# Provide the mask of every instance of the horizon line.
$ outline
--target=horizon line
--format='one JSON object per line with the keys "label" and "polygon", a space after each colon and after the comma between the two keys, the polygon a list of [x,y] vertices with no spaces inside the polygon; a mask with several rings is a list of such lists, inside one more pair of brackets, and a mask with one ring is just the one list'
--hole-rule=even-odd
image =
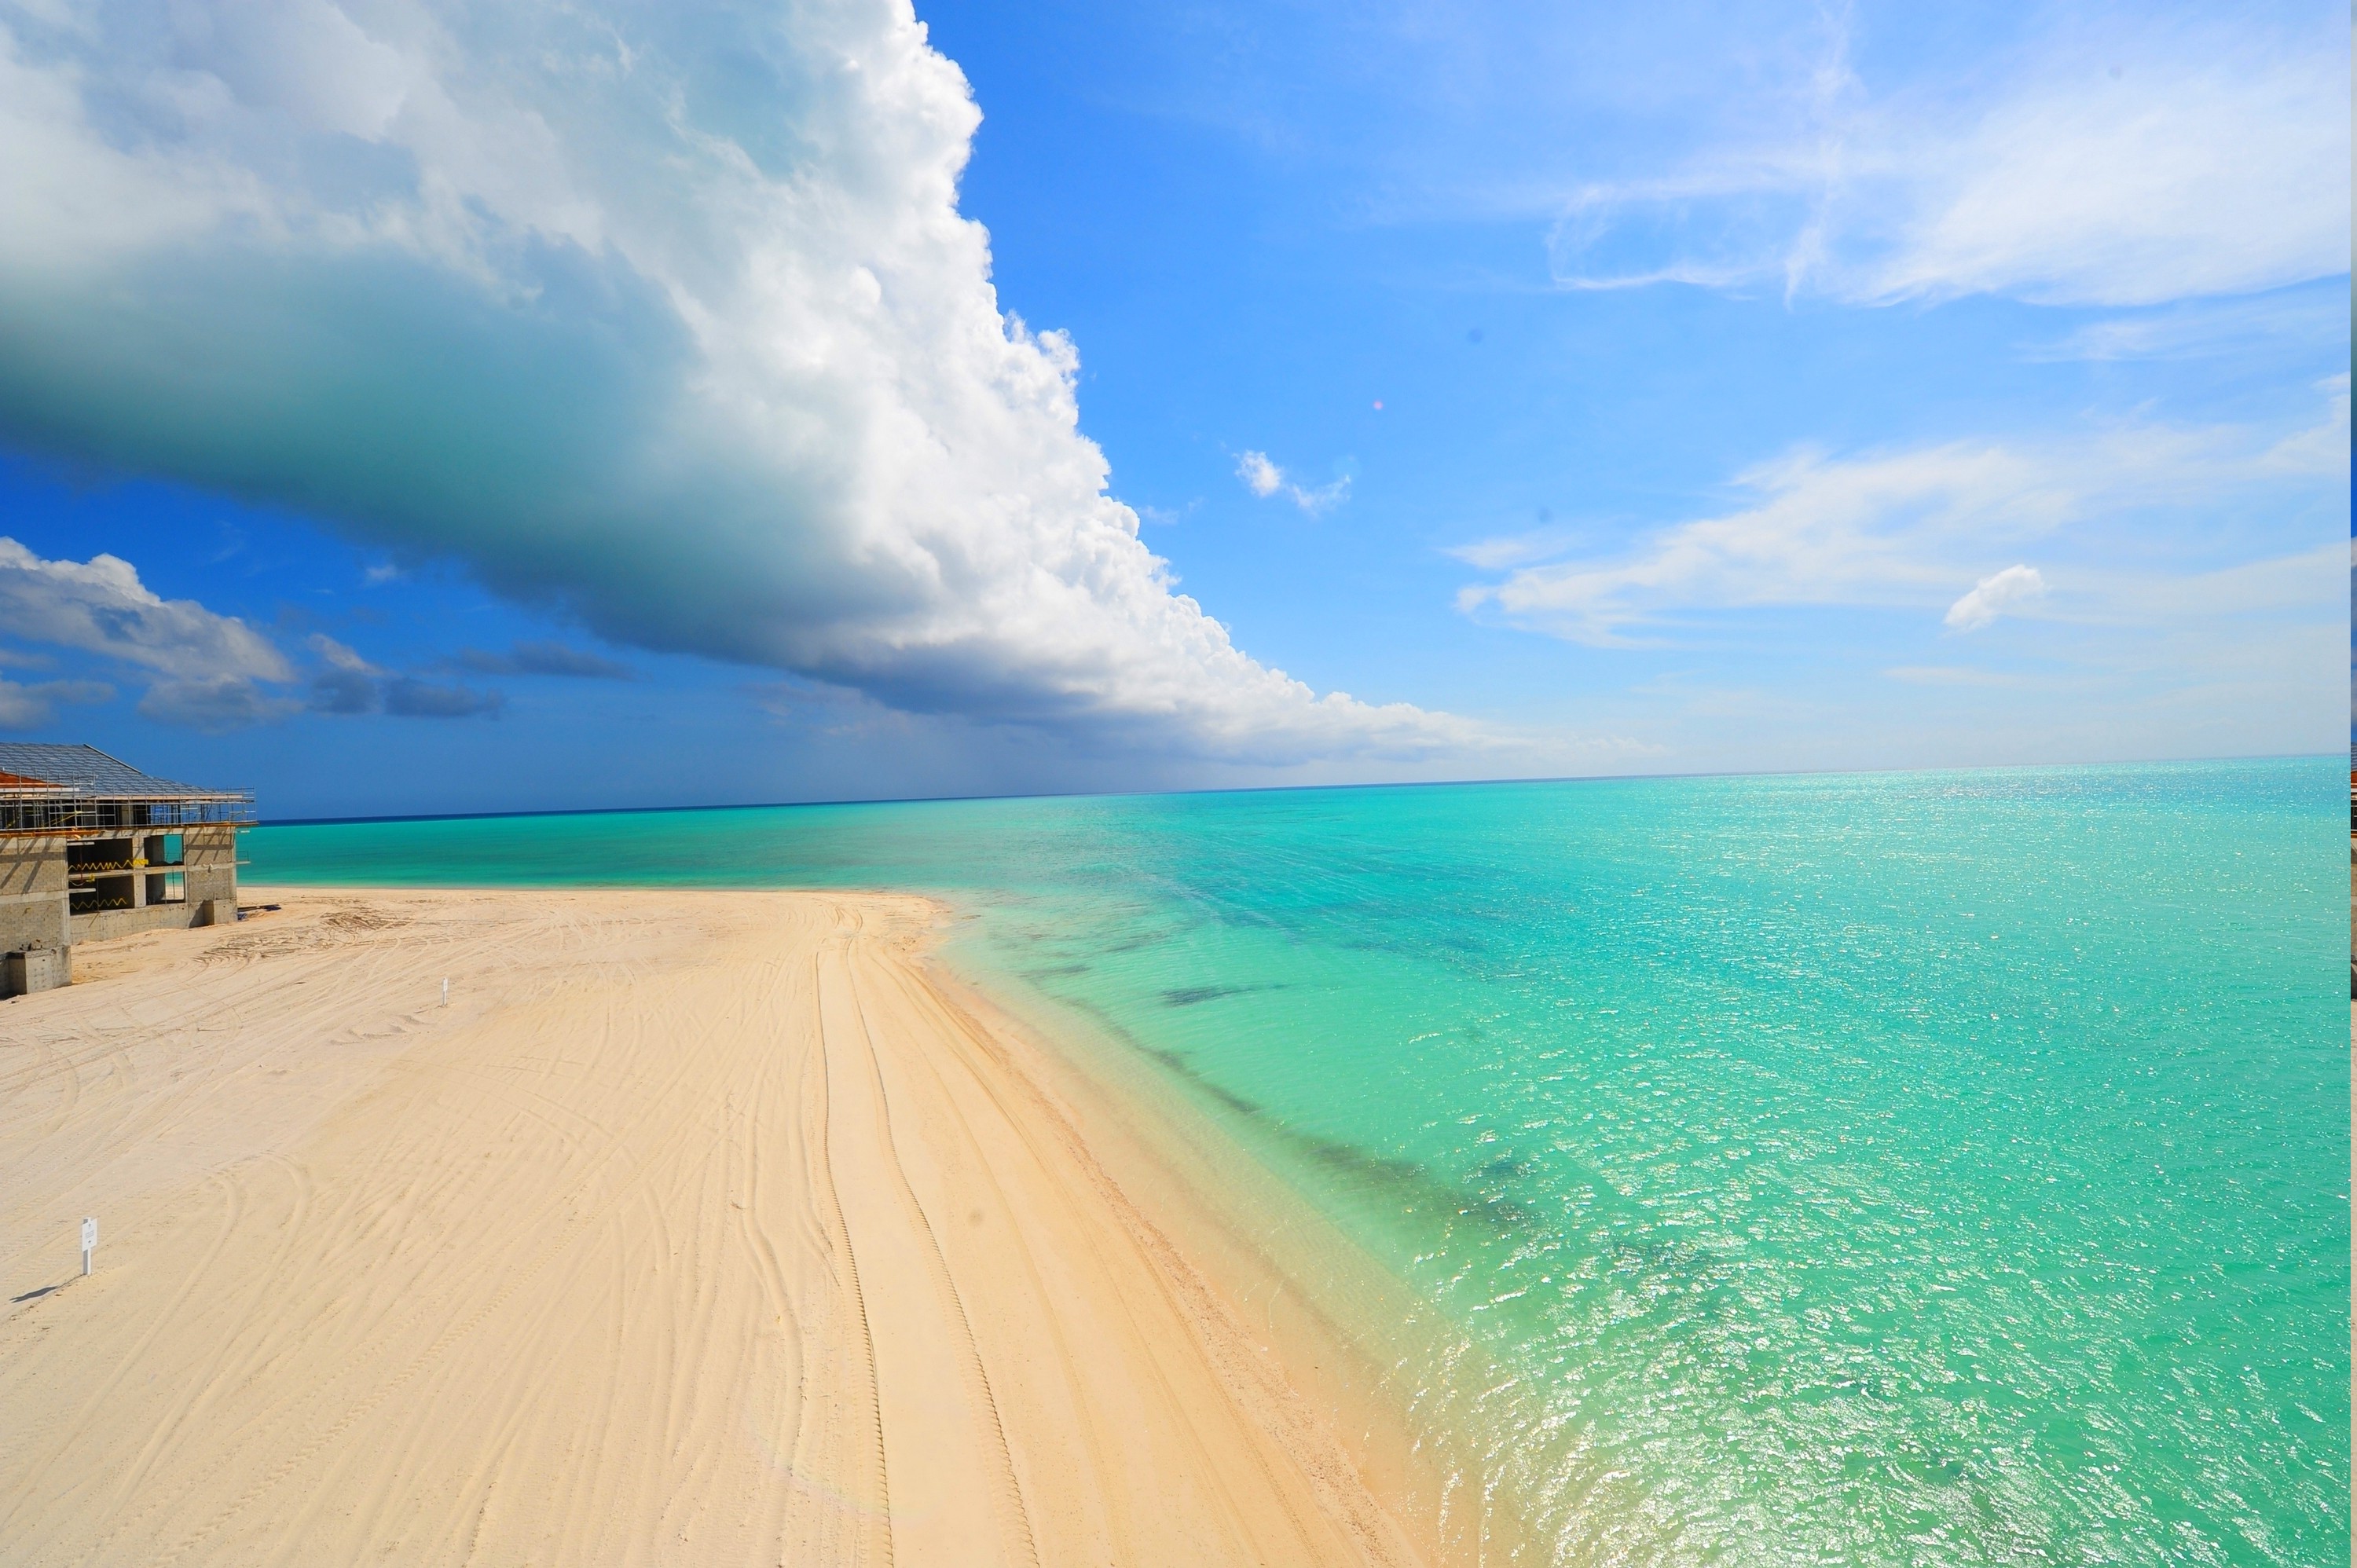
{"label": "horizon line", "polygon": [[[1165,797],[1392,789],[1430,789],[1548,784],[1664,781],[1683,779],[1797,778],[1894,774],[1980,773],[2043,769],[2182,766],[2207,763],[2282,761],[2327,758],[2335,753],[2298,752],[2053,763],[2007,763],[1913,768],[1848,768],[1765,769],[1706,769],[1690,772],[1573,775],[1229,786],[1195,789],[1040,791],[601,807],[544,808],[485,811],[450,811],[270,819],[257,820],[253,827],[288,827],[435,822],[490,821],[538,817],[813,809],[856,806],[973,803],[1014,800],[1152,799]],[[2357,746],[2352,746],[2352,764],[2357,764]]]}

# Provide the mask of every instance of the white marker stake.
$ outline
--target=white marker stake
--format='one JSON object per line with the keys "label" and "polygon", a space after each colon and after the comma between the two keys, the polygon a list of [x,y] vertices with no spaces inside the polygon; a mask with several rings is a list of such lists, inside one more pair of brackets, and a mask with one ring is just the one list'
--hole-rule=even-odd
{"label": "white marker stake", "polygon": [[447,1005],[449,995],[449,982],[446,977],[441,983],[441,1000],[444,1006]]}
{"label": "white marker stake", "polygon": [[94,1250],[97,1243],[97,1223],[94,1218],[86,1218],[82,1220],[81,1236],[82,1259],[81,1274],[86,1277],[92,1273]]}

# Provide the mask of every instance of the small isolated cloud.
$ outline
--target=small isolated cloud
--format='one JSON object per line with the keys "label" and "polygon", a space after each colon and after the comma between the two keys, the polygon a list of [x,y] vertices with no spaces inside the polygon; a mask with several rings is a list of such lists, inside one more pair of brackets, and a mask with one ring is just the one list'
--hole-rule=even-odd
{"label": "small isolated cloud", "polygon": [[636,679],[635,671],[626,665],[588,651],[549,641],[518,641],[503,653],[467,648],[458,654],[456,661],[465,669],[480,674],[546,676],[628,682]]}
{"label": "small isolated cloud", "polygon": [[1348,499],[1351,478],[1346,474],[1325,486],[1312,489],[1293,482],[1282,468],[1262,452],[1247,450],[1239,459],[1236,472],[1254,494],[1264,499],[1284,493],[1306,513],[1317,517]]}
{"label": "small isolated cloud", "polygon": [[2049,586],[2041,574],[2033,567],[2018,564],[1980,580],[1973,589],[1956,600],[1946,612],[1943,623],[1956,630],[1969,632],[1984,628],[2003,615],[2047,594]]}
{"label": "small isolated cloud", "polygon": [[61,681],[23,684],[0,678],[0,730],[21,731],[46,727],[54,722],[59,704],[93,704],[112,700],[115,689],[103,682],[82,681]]}
{"label": "small isolated cloud", "polygon": [[1237,472],[1254,494],[1265,498],[1276,494],[1286,482],[1284,473],[1264,452],[1246,450],[1238,460]]}

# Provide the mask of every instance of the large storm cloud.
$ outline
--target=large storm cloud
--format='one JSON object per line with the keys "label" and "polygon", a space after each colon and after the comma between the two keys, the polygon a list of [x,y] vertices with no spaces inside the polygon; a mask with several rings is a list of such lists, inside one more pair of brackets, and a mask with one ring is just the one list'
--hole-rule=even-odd
{"label": "large storm cloud", "polygon": [[1349,753],[1410,754],[1464,743],[1470,727],[1448,716],[1315,693],[1243,654],[1144,546],[1077,414],[1073,346],[1001,310],[984,229],[958,212],[958,183],[979,114],[959,69],[931,48],[905,0],[805,0],[734,5],[122,0],[89,5],[0,4],[0,431],[17,445],[193,482],[296,510],[409,556],[456,556],[498,593],[550,606],[614,640],[784,670],[856,689],[900,709],[1065,727],[1202,753],[1274,760]]}

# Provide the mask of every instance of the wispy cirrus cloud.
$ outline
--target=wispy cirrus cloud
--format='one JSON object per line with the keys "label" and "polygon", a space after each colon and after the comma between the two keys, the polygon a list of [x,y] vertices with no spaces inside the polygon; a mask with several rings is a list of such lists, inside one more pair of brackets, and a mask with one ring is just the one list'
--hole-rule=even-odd
{"label": "wispy cirrus cloud", "polygon": [[2032,362],[2194,360],[2245,351],[2255,345],[2274,343],[2296,349],[2341,346],[2345,356],[2350,327],[2348,295],[2342,289],[2323,285],[2236,298],[2188,300],[2156,309],[2116,314],[2080,325],[2060,338],[2023,345],[2020,357]]}
{"label": "wispy cirrus cloud", "polygon": [[1835,28],[1798,118],[1753,141],[1726,144],[1658,174],[1585,184],[1567,192],[1549,247],[1556,281],[1584,290],[1673,283],[1817,294],[1865,305],[1996,293],[2040,303],[2124,306],[2258,290],[2348,272],[2351,177],[2346,16],[2307,32],[2247,26],[2171,26],[2158,18],[2129,38],[2058,35],[2040,41],[2009,74],[1983,70],[1968,91],[1880,90],[1853,69],[1846,29]]}
{"label": "wispy cirrus cloud", "polygon": [[1882,672],[1886,678],[1908,684],[1934,687],[1997,687],[2018,686],[2029,683],[2022,677],[1966,666],[1899,666],[1887,669]]}
{"label": "wispy cirrus cloud", "polygon": [[[1801,449],[1736,476],[1734,509],[1659,529],[1625,552],[1604,557],[1533,555],[1550,537],[1513,534],[1458,548],[1457,557],[1506,575],[1460,590],[1458,608],[1597,647],[1674,642],[1715,616],[1781,608],[1847,606],[1945,612],[1950,628],[1969,631],[2050,592],[2048,617],[2121,623],[2181,611],[2240,611],[2266,602],[2319,603],[2312,555],[2329,550],[2341,515],[2330,503],[2348,477],[2349,398],[2346,376],[2325,384],[2326,413],[2315,424],[2273,437],[2241,427],[2126,426],[2041,445],[1973,441],[1845,456]],[[2214,520],[2276,509],[2303,515],[2309,522],[2262,528],[2239,537]]]}
{"label": "wispy cirrus cloud", "polygon": [[95,704],[112,700],[115,694],[113,686],[99,682],[69,680],[24,683],[0,679],[0,730],[19,731],[45,728],[55,722],[59,706],[67,704]]}

